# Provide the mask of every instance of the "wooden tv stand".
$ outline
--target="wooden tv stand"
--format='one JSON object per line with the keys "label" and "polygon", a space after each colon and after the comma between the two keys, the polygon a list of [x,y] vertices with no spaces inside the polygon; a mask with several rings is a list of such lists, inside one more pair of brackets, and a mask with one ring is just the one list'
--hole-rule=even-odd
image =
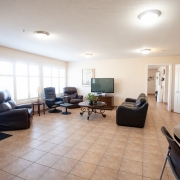
{"label": "wooden tv stand", "polygon": [[108,105],[103,108],[106,110],[111,110],[115,107],[113,106],[114,102],[114,96],[103,96],[99,95],[98,98],[98,100],[106,103]]}

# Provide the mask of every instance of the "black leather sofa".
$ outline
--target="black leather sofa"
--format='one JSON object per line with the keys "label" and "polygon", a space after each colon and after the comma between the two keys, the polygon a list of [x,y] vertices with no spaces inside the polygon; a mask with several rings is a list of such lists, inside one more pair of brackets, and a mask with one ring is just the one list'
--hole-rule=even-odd
{"label": "black leather sofa", "polygon": [[127,98],[125,100],[121,105],[117,107],[116,112],[116,123],[117,125],[126,126],[138,127],[143,128],[145,123],[148,107],[148,100],[146,95],[142,93],[141,93],[137,99]]}
{"label": "black leather sofa", "polygon": [[3,131],[27,129],[29,128],[33,119],[33,113],[32,106],[31,104],[21,105],[16,105],[16,104],[12,99],[11,101],[11,96],[8,90],[0,90],[0,131]]}
{"label": "black leather sofa", "polygon": [[70,103],[74,105],[68,108],[76,108],[80,106],[77,104],[83,101],[83,97],[82,95],[78,95],[77,90],[75,87],[65,87],[63,88],[64,98],[65,96],[64,101],[66,103]]}

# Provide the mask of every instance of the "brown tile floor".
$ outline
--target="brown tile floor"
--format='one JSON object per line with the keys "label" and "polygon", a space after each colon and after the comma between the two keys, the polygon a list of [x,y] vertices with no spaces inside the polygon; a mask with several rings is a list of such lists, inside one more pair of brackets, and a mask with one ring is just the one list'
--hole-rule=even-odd
{"label": "brown tile floor", "polygon": [[[98,114],[93,114],[88,121],[86,113],[81,117],[79,113],[81,109],[69,109],[73,113],[67,116],[60,114],[51,114],[47,112],[45,115],[41,113],[40,117],[36,114],[34,117],[33,123],[30,129],[26,130],[6,132],[14,135],[0,142],[0,180],[19,180],[23,179],[34,180],[38,179],[43,180],[86,180],[88,179],[97,180],[154,180],[159,178],[165,154],[166,154],[168,145],[160,130],[161,126],[166,126],[171,134],[173,131],[173,127],[180,122],[180,114],[166,111],[166,105],[160,103],[156,103],[154,96],[149,96],[149,108],[145,126],[143,129],[139,128],[117,126],[115,122],[115,110],[106,112],[107,117],[105,118]],[[171,180],[175,179],[168,164],[163,177],[164,180]]]}

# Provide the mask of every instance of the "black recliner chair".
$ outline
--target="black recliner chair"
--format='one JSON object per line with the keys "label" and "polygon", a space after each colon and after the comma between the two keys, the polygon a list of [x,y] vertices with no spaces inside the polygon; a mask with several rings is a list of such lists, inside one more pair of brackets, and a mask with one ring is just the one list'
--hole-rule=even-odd
{"label": "black recliner chair", "polygon": [[53,110],[50,110],[47,112],[52,113],[59,113],[63,111],[61,110],[57,110],[56,108],[60,106],[60,104],[64,103],[63,101],[63,97],[56,97],[55,90],[55,88],[53,87],[46,87],[48,88],[44,88],[44,90],[45,102],[49,109],[50,107],[50,109],[53,108]]}
{"label": "black recliner chair", "polygon": [[63,88],[64,96],[64,102],[66,103],[70,103],[73,105],[68,108],[76,108],[80,106],[78,104],[83,101],[83,97],[82,95],[78,95],[77,90],[75,87],[65,87]]}
{"label": "black recliner chair", "polygon": [[32,104],[20,105],[16,105],[16,104],[11,98],[11,96],[8,90],[0,90],[0,131],[19,130],[24,129],[28,129],[30,126],[32,122],[33,118],[33,113]]}

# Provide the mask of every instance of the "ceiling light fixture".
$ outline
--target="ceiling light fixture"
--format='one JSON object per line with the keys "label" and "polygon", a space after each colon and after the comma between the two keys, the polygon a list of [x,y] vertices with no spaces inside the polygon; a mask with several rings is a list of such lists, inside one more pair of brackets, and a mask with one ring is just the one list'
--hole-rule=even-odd
{"label": "ceiling light fixture", "polygon": [[151,51],[151,49],[142,49],[141,52],[143,54],[149,54]]}
{"label": "ceiling light fixture", "polygon": [[48,35],[49,37],[49,33],[45,31],[35,31],[34,34],[35,34],[37,38],[42,40],[47,38]]}
{"label": "ceiling light fixture", "polygon": [[86,54],[87,59],[88,58],[92,57],[93,54],[87,53],[89,54]]}
{"label": "ceiling light fixture", "polygon": [[161,14],[162,13],[158,10],[149,10],[144,12],[143,12],[140,14],[139,14],[138,18],[144,22],[149,23],[153,22],[154,20],[158,18]]}

